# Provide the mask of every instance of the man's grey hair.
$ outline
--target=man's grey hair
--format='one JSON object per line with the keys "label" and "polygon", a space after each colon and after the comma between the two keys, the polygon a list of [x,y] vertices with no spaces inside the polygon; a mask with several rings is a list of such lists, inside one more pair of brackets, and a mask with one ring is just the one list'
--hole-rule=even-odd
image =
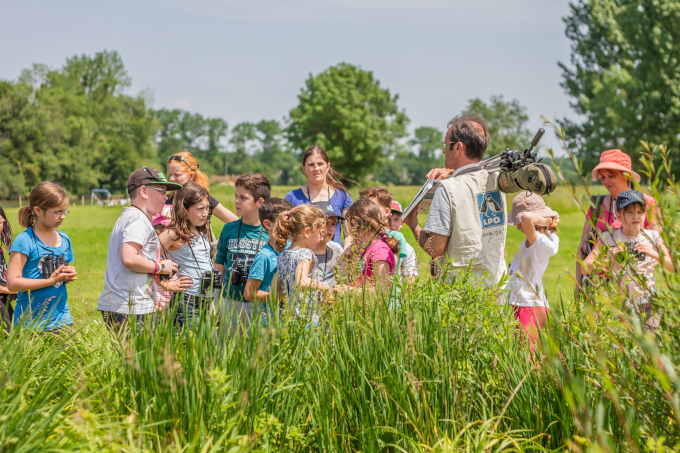
{"label": "man's grey hair", "polygon": [[475,161],[481,160],[488,146],[489,140],[489,135],[486,123],[482,117],[476,114],[468,113],[454,117],[448,124],[448,138],[451,143],[460,142],[465,145],[465,154],[468,159]]}

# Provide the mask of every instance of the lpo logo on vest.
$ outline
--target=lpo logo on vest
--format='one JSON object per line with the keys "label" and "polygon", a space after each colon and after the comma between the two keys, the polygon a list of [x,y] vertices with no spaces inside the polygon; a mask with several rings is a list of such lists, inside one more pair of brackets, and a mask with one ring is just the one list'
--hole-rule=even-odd
{"label": "lpo logo on vest", "polygon": [[499,191],[494,191],[490,192],[476,194],[478,209],[480,216],[481,223],[483,228],[505,225],[505,214],[503,206],[503,202]]}

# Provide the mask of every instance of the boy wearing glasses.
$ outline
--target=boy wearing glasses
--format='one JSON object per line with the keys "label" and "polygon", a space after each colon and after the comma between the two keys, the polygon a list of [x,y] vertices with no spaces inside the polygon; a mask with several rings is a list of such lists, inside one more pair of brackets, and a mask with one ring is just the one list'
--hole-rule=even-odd
{"label": "boy wearing glasses", "polygon": [[160,241],[152,225],[151,219],[154,214],[160,213],[167,198],[166,191],[182,189],[181,185],[167,181],[163,173],[153,168],[144,167],[134,171],[130,176],[127,183],[127,190],[131,199],[131,207],[125,207],[110,235],[107,257],[107,268],[105,274],[105,285],[98,302],[97,308],[101,313],[108,328],[119,331],[126,324],[130,316],[134,316],[138,326],[142,327],[145,315],[155,312],[156,278],[162,274],[171,275],[178,270],[178,265],[170,260],[160,260]]}

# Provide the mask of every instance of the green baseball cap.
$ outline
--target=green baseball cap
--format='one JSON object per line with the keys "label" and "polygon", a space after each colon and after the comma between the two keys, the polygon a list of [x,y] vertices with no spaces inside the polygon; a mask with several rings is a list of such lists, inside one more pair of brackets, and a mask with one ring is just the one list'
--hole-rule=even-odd
{"label": "green baseball cap", "polygon": [[181,184],[174,183],[167,181],[167,180],[163,173],[153,168],[143,167],[142,168],[135,170],[128,179],[127,184],[127,192],[129,193],[133,190],[142,186],[157,185],[165,186],[166,190],[178,190],[182,188]]}

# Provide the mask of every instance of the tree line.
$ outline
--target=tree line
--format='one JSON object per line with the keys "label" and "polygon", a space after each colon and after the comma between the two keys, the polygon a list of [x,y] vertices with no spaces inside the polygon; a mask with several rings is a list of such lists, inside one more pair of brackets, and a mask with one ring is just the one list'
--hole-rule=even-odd
{"label": "tree line", "polygon": [[[72,194],[82,194],[99,187],[118,192],[123,191],[128,175],[142,164],[164,168],[168,156],[186,149],[196,156],[202,170],[210,175],[264,173],[277,185],[297,185],[305,182],[300,166],[300,152],[316,143],[326,149],[335,167],[349,182],[370,180],[385,184],[422,184],[424,175],[431,168],[444,165],[441,150],[443,131],[432,127],[417,127],[410,138],[407,133],[408,117],[397,105],[398,97],[382,86],[371,72],[346,63],[334,66],[317,75],[310,75],[298,97],[298,105],[291,109],[286,119],[239,123],[230,128],[224,119],[207,117],[195,112],[151,108],[149,94],[145,92],[133,96],[125,92],[132,82],[119,54],[113,50],[68,58],[63,67],[54,70],[39,64],[23,71],[16,81],[0,81],[0,198],[23,196],[41,180],[58,181]],[[466,110],[479,112],[488,119],[493,137],[490,153],[498,152],[502,147],[523,145],[528,137],[526,109],[515,100],[507,102],[494,96],[488,104],[479,99],[471,100]]]}
{"label": "tree line", "polygon": [[[88,193],[91,188],[100,187],[123,192],[128,174],[143,164],[164,168],[168,156],[185,148],[196,155],[203,171],[211,175],[262,172],[271,178],[273,184],[295,185],[304,183],[299,160],[301,151],[316,143],[327,151],[335,167],[349,182],[370,180],[377,183],[421,185],[428,169],[444,165],[441,150],[444,129],[427,126],[418,127],[408,134],[409,117],[398,105],[399,96],[381,85],[373,73],[343,62],[307,79],[286,118],[239,123],[230,128],[224,119],[206,117],[196,112],[152,108],[149,93],[128,94],[131,80],[117,51],[106,51],[91,55],[73,56],[58,70],[39,64],[23,71],[16,80],[0,80],[0,198],[23,196],[40,180],[58,181],[72,194]],[[679,0],[579,0],[571,5],[571,14],[565,18],[566,34],[572,43],[571,64],[562,63],[564,88],[573,99],[572,107],[584,118],[582,122],[562,120],[570,147],[580,157],[584,175],[595,166],[602,151],[617,147],[633,156],[634,166],[639,169],[640,140],[677,147],[680,141],[680,36],[675,29],[680,20]],[[527,111],[518,101],[494,96],[488,101],[472,98],[461,112],[477,112],[488,121],[490,133],[489,157],[508,148],[525,147],[533,132],[526,129]]]}

